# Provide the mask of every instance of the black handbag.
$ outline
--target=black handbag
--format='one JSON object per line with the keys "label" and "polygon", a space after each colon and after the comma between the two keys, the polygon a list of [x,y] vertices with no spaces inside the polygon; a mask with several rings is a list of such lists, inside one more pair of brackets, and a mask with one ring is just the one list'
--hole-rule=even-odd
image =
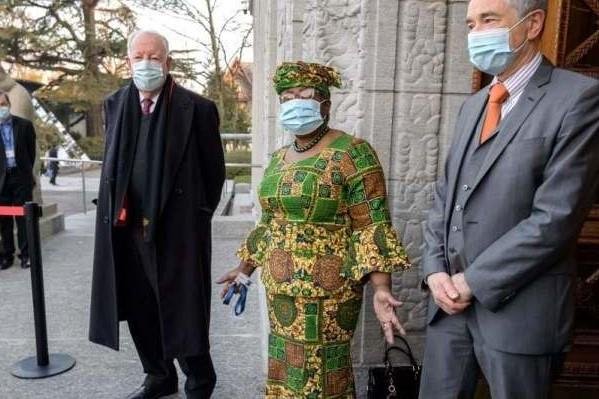
{"label": "black handbag", "polygon": [[[369,369],[369,375],[367,393],[367,399],[418,399],[421,371],[421,366],[416,360],[408,343],[403,337],[396,336],[401,341],[405,347],[395,346],[388,347],[385,352],[383,367],[374,367]],[[391,362],[389,358],[390,352],[395,350],[404,354],[410,362],[410,366],[392,366]]]}

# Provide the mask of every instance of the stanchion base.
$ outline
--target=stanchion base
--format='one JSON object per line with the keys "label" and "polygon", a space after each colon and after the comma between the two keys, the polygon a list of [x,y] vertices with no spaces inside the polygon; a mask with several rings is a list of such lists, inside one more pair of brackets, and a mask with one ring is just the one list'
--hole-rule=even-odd
{"label": "stanchion base", "polygon": [[11,370],[11,374],[17,378],[28,379],[39,379],[54,376],[65,372],[73,368],[76,362],[75,359],[68,355],[64,354],[49,354],[49,364],[46,366],[39,366],[37,363],[37,359],[35,356],[24,359],[14,364]]}

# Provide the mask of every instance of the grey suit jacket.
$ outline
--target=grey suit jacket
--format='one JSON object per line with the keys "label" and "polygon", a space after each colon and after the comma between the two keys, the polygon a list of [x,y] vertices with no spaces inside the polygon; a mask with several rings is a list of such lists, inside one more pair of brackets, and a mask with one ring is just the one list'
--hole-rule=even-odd
{"label": "grey suit jacket", "polygon": [[[576,272],[575,251],[576,240],[596,193],[599,174],[599,81],[553,67],[545,60],[533,77],[516,105],[506,117],[464,205],[464,257],[467,261],[465,277],[473,292],[475,312],[485,342],[493,348],[510,353],[531,354],[547,354],[566,350],[574,315],[573,280]],[[437,272],[448,272],[447,249],[448,223],[462,161],[480,115],[485,109],[488,92],[485,88],[465,101],[458,115],[454,139],[446,160],[445,172],[436,185],[434,205],[430,211],[425,232],[426,247],[423,262],[424,276]],[[429,306],[429,322],[447,315],[434,304],[432,297]]]}

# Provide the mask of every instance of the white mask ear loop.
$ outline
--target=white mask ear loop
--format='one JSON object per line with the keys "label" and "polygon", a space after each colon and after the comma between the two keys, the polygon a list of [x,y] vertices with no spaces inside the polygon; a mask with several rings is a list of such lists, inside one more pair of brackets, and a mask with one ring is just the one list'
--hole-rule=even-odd
{"label": "white mask ear loop", "polygon": [[[330,117],[330,112],[325,116],[323,117],[324,123],[324,124],[328,124]],[[323,103],[324,103],[331,100],[329,99],[325,99],[319,102],[319,107],[321,107]],[[315,100],[314,98],[311,99]]]}
{"label": "white mask ear loop", "polygon": [[[536,11],[536,10],[530,12],[522,18],[514,25],[510,28],[509,27],[508,33],[511,33],[512,30],[518,26],[523,22],[531,15]],[[515,49],[511,50],[515,53],[518,53],[525,45],[528,41],[528,38],[525,38],[521,45],[520,45]]]}

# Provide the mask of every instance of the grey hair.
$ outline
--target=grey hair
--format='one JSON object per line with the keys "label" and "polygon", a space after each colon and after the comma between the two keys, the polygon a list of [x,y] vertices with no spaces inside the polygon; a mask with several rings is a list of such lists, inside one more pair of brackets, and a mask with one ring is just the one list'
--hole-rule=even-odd
{"label": "grey hair", "polygon": [[128,38],[127,47],[128,54],[130,54],[132,50],[132,46],[135,39],[139,36],[143,34],[147,34],[155,36],[159,38],[162,42],[166,51],[166,55],[169,55],[170,50],[168,41],[165,36],[156,31],[152,30],[137,30],[130,34]]}
{"label": "grey hair", "polygon": [[547,8],[548,0],[507,0],[508,5],[516,9],[520,18],[524,17],[529,13],[535,10],[542,10],[547,12]]}
{"label": "grey hair", "polygon": [[0,90],[0,98],[3,97],[4,97],[9,105],[10,107],[11,103],[10,98],[7,92],[3,91]]}

